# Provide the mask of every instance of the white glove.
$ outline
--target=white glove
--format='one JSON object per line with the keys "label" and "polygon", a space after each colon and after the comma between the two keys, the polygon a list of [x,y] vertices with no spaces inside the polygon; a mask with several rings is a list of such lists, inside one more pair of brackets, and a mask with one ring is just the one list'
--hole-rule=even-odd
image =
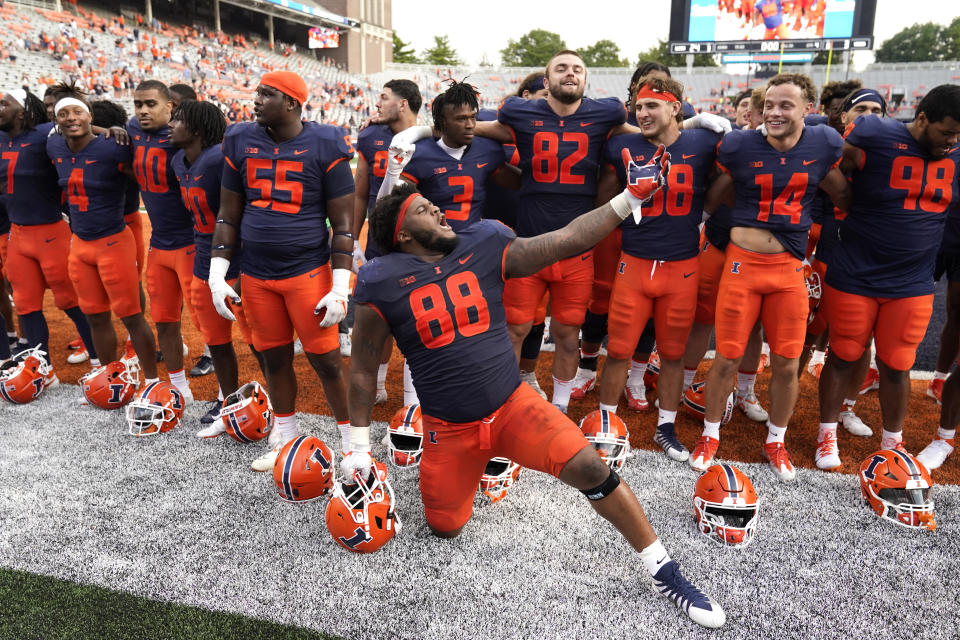
{"label": "white glove", "polygon": [[683,121],[683,129],[704,128],[724,135],[732,130],[731,122],[726,118],[708,113],[702,113]]}
{"label": "white glove", "polygon": [[314,313],[318,316],[322,316],[319,323],[321,327],[326,328],[336,325],[346,317],[349,292],[349,283],[351,271],[348,269],[334,268],[332,274],[333,283],[330,291],[316,305]]}
{"label": "white glove", "polygon": [[432,137],[433,133],[432,127],[424,125],[419,126],[412,126],[396,134],[391,141],[391,146],[396,145],[411,145],[421,139],[428,137]]}
{"label": "white glove", "polygon": [[350,451],[345,454],[340,466],[344,483],[349,484],[355,483],[355,474],[359,474],[363,478],[367,478],[371,472],[373,461],[370,451],[370,443],[369,439],[370,427],[362,427],[351,425],[350,430]]}
{"label": "white glove", "polygon": [[386,171],[391,177],[399,178],[404,168],[406,167],[413,155],[415,150],[415,145],[407,143],[399,143],[393,142],[388,149],[388,163]]}
{"label": "white glove", "polygon": [[366,263],[366,259],[363,250],[358,241],[354,240],[353,260],[352,269],[354,273],[358,273],[360,267]]}
{"label": "white glove", "polygon": [[208,282],[215,308],[222,317],[231,321],[236,320],[225,299],[229,298],[233,303],[238,305],[241,303],[239,295],[225,282],[225,276],[229,268],[230,263],[228,259],[220,257],[211,258]]}
{"label": "white glove", "polygon": [[766,137],[767,133],[766,126],[765,128],[765,123],[761,123],[761,125],[756,129],[762,136]]}

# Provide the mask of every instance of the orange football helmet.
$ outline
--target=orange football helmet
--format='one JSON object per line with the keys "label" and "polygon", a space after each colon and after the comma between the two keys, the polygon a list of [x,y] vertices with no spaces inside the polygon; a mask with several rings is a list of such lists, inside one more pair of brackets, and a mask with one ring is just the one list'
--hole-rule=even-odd
{"label": "orange football helmet", "polygon": [[653,351],[649,356],[647,366],[643,376],[644,384],[647,389],[655,390],[660,370],[660,358],[657,352]]}
{"label": "orange football helmet", "polygon": [[254,381],[242,386],[224,399],[222,408],[219,415],[229,436],[241,443],[247,443],[261,440],[269,435],[272,428],[274,413],[267,393],[258,382]]}
{"label": "orange football helmet", "polygon": [[393,466],[401,468],[418,467],[423,449],[423,429],[421,413],[419,404],[412,404],[401,408],[395,413],[390,422],[388,433],[388,461]]}
{"label": "orange football helmet", "polygon": [[183,396],[179,390],[171,383],[164,381],[158,381],[145,386],[126,407],[126,417],[129,427],[129,434],[136,436],[153,435],[169,431],[180,425],[185,403]]}
{"label": "orange football helmet", "polygon": [[107,410],[117,409],[127,404],[135,395],[140,382],[139,376],[140,370],[138,361],[118,360],[92,370],[80,378],[80,382],[82,393],[89,404]]}
{"label": "orange football helmet", "polygon": [[[15,359],[16,363],[0,373],[0,395],[8,402],[18,404],[28,404],[40,396],[45,387],[45,378],[51,373],[51,368],[45,357],[47,353],[35,347],[18,353]],[[0,295],[6,295],[6,292],[0,292]]]}
{"label": "orange football helmet", "polygon": [[708,538],[730,547],[745,547],[752,542],[758,526],[758,499],[753,485],[749,478],[738,469],[730,464],[715,464],[706,469],[696,482],[693,495],[694,515],[699,531]]}
{"label": "orange football helmet", "polygon": [[490,499],[491,503],[495,503],[504,498],[509,488],[518,481],[523,468],[518,464],[504,457],[495,457],[486,463],[485,469],[480,481],[479,488],[486,497]]}
{"label": "orange football helmet", "polygon": [[329,447],[318,438],[311,436],[299,436],[285,445],[281,450],[274,464],[273,477],[278,493],[282,499],[288,502],[303,502],[313,500],[322,496],[333,487],[335,476],[335,462],[333,454]]}
{"label": "orange football helmet", "polygon": [[392,488],[387,478],[387,467],[381,462],[375,460],[368,479],[351,484],[336,482],[325,512],[326,524],[336,543],[348,550],[357,553],[369,553],[380,549],[401,530],[401,522],[394,509],[395,502]]}
{"label": "orange football helmet", "polygon": [[808,324],[812,322],[816,314],[819,309],[822,297],[822,283],[820,275],[812,266],[810,263],[805,260],[803,262],[803,270],[809,301],[809,307]]}
{"label": "orange football helmet", "polygon": [[630,450],[628,429],[621,418],[614,413],[606,410],[595,410],[584,417],[578,425],[588,441],[593,445],[604,462],[613,470],[618,471],[623,467]]}
{"label": "orange football helmet", "polygon": [[[699,381],[694,383],[684,391],[682,402],[690,414],[695,417],[698,421],[703,422],[705,415],[705,381]],[[728,396],[723,415],[721,419],[721,424],[728,424],[732,418],[736,404],[736,392],[732,391]]]}
{"label": "orange football helmet", "polygon": [[932,480],[926,467],[910,454],[899,450],[880,450],[867,457],[860,465],[859,475],[862,498],[877,515],[909,528],[935,530],[934,502],[931,498]]}

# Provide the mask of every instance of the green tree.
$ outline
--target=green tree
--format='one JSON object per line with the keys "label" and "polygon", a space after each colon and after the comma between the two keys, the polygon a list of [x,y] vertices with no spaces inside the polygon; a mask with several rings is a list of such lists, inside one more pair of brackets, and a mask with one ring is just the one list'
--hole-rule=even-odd
{"label": "green tree", "polygon": [[579,51],[584,61],[588,67],[621,67],[628,66],[629,62],[620,58],[620,49],[613,41],[606,39],[601,39],[592,45]]}
{"label": "green tree", "polygon": [[946,49],[943,60],[960,60],[960,16],[957,16],[946,28],[944,34]]}
{"label": "green tree", "polygon": [[944,60],[950,52],[951,47],[949,32],[949,28],[932,22],[920,24],[915,24],[902,30],[884,42],[876,49],[875,56],[877,62],[914,62]]}
{"label": "green tree", "polygon": [[409,43],[405,42],[397,35],[396,30],[393,33],[393,62],[398,63],[418,63],[419,60]]}
{"label": "green tree", "polygon": [[434,36],[434,45],[423,52],[422,58],[424,62],[431,65],[450,66],[455,66],[462,63],[457,53],[450,44],[448,36],[444,35],[442,36]]}
{"label": "green tree", "polygon": [[544,67],[553,55],[558,51],[568,48],[565,42],[558,34],[540,29],[535,29],[522,36],[517,40],[509,39],[506,47],[500,51],[503,63],[507,66]]}
{"label": "green tree", "polygon": [[[679,67],[686,67],[686,56],[682,54],[670,54],[668,41],[659,40],[657,45],[644,52],[641,52],[638,58],[638,63],[654,61],[668,66]],[[711,67],[718,66],[714,54],[694,54],[693,66],[700,67]]]}

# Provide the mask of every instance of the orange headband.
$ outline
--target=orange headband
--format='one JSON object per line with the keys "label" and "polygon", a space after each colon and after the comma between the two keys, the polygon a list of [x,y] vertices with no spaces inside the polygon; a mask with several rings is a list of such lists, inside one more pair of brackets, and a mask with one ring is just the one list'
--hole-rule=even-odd
{"label": "orange headband", "polygon": [[397,237],[400,231],[408,209],[414,200],[422,194],[415,192],[407,197],[402,204],[397,218],[393,238],[393,243],[396,244],[398,240]]}
{"label": "orange headband", "polygon": [[637,99],[651,99],[664,100],[670,102],[680,102],[680,100],[673,94],[667,91],[662,91],[652,87],[647,84],[644,84],[637,93]]}
{"label": "orange headband", "polygon": [[306,84],[302,77],[295,73],[288,71],[272,71],[263,75],[260,80],[260,84],[269,86],[285,94],[298,101],[302,105],[307,101],[308,95],[308,89]]}

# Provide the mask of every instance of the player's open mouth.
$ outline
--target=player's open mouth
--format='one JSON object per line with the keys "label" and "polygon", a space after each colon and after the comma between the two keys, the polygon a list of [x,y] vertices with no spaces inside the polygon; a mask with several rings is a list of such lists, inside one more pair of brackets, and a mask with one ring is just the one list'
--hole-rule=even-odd
{"label": "player's open mouth", "polygon": [[765,122],[768,127],[781,127],[785,126],[786,122],[787,121],[777,120],[769,120]]}

